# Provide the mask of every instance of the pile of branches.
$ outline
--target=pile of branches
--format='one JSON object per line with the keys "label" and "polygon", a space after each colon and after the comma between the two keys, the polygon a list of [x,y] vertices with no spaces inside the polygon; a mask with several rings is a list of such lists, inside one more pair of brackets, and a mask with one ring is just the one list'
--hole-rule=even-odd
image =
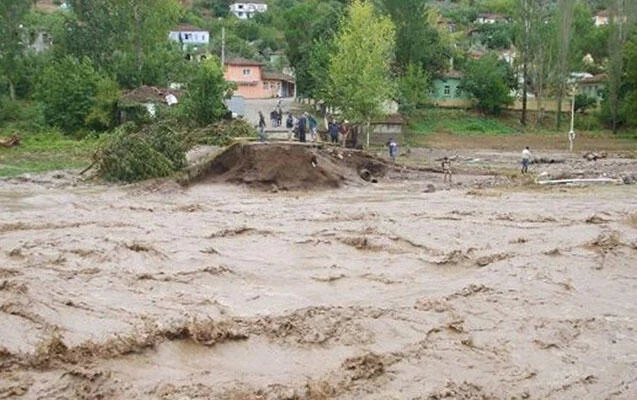
{"label": "pile of branches", "polygon": [[256,129],[243,120],[222,121],[218,123],[188,131],[177,123],[167,120],[163,120],[140,128],[133,124],[126,124],[117,128],[114,133],[108,136],[95,154],[93,163],[86,171],[95,166],[99,177],[109,181],[135,182],[147,179],[165,177],[169,176],[184,169],[187,165],[186,152],[196,145],[213,145],[224,146],[229,144],[235,139],[240,137],[245,138],[256,137]]}
{"label": "pile of branches", "polygon": [[206,145],[227,146],[237,138],[249,138],[257,136],[257,132],[254,126],[250,125],[246,120],[239,119],[233,120],[226,120],[200,128],[195,129],[188,134],[191,141],[192,145]]}
{"label": "pile of branches", "polygon": [[108,137],[96,154],[94,163],[97,167],[99,176],[106,180],[113,181],[133,182],[151,178],[166,177],[186,167],[186,152],[188,148],[188,142],[185,135],[163,122],[146,126],[138,130],[133,127],[126,125],[119,127],[113,134]]}

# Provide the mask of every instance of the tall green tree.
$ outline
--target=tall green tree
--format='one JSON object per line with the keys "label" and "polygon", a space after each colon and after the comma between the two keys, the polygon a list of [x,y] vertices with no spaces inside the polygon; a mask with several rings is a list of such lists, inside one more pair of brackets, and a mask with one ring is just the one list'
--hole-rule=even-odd
{"label": "tall green tree", "polygon": [[345,10],[342,3],[335,1],[308,0],[303,2],[298,2],[291,7],[284,10],[281,14],[279,23],[284,32],[287,47],[286,54],[296,74],[297,87],[298,93],[315,98],[326,84],[316,73],[317,60],[311,58],[316,57],[324,57],[317,63],[322,64],[326,63],[324,48],[315,48],[323,46],[333,38],[337,30],[339,19]]}
{"label": "tall green tree", "polygon": [[609,9],[610,13],[609,17],[610,21],[610,32],[608,44],[609,48],[609,57],[607,70],[608,80],[608,98],[607,100],[610,113],[611,125],[613,132],[617,133],[622,122],[621,113],[622,99],[625,94],[624,88],[622,87],[624,70],[624,52],[625,46],[634,22],[636,5],[633,2],[621,0],[609,0],[610,5]]}
{"label": "tall green tree", "polygon": [[32,0],[2,0],[0,3],[0,77],[4,77],[7,82],[9,96],[11,100],[15,100],[15,85],[19,71],[18,67],[26,46],[27,37],[23,28],[24,17],[28,12],[33,2]]}
{"label": "tall green tree", "polygon": [[107,69],[112,73],[116,72],[109,68],[113,65],[124,65],[120,63],[113,63],[115,59],[131,58],[133,68],[126,73],[134,76],[135,85],[154,83],[144,81],[144,68],[148,62],[149,54],[160,48],[160,44],[166,43],[169,30],[178,22],[182,12],[180,3],[176,0],[69,0],[73,12],[72,17],[68,20],[62,44],[62,52],[72,54],[78,57],[88,56],[99,66]]}
{"label": "tall green tree", "polygon": [[555,70],[557,102],[556,125],[556,130],[560,129],[562,113],[562,102],[564,97],[567,93],[567,80],[569,76],[569,52],[571,41],[571,33],[573,29],[573,20],[575,4],[575,0],[559,0],[559,5],[557,16],[558,21],[557,38],[557,45],[558,49],[556,71]]}
{"label": "tall green tree", "polygon": [[354,0],[348,8],[348,15],[341,20],[339,32],[335,39],[335,52],[329,68],[330,87],[329,91],[331,104],[340,110],[345,118],[355,123],[364,124],[366,128],[367,146],[369,146],[369,131],[372,119],[383,114],[383,104],[394,96],[395,90],[391,75],[391,67],[394,48],[394,27],[390,18],[377,14],[369,1]]}
{"label": "tall green tree", "polygon": [[396,63],[401,71],[405,71],[410,64],[418,65],[432,75],[447,70],[449,66],[449,61],[453,54],[453,48],[442,41],[438,30],[431,23],[429,16],[430,9],[428,0],[376,0],[377,7],[385,14],[390,16],[395,26],[396,34],[395,44],[396,48],[395,53]]}

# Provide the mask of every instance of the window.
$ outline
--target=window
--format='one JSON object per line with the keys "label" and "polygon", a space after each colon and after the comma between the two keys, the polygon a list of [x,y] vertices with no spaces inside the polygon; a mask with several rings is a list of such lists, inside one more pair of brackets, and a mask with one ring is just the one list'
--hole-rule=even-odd
{"label": "window", "polygon": [[456,97],[461,97],[462,95],[462,90],[458,87],[456,87],[455,94]]}
{"label": "window", "polygon": [[449,85],[445,85],[444,88],[444,94],[445,96],[449,96],[450,94],[450,87]]}
{"label": "window", "polygon": [[242,4],[238,4],[237,7],[239,9],[243,9],[244,7],[244,5]]}
{"label": "window", "polygon": [[270,88],[270,82],[266,81],[264,82],[263,83],[263,87],[265,90],[269,90]]}
{"label": "window", "polygon": [[242,12],[238,12],[237,15],[239,18],[243,17],[244,15],[244,13]]}
{"label": "window", "polygon": [[246,76],[251,74],[251,70],[248,68],[244,69],[243,70],[243,75]]}

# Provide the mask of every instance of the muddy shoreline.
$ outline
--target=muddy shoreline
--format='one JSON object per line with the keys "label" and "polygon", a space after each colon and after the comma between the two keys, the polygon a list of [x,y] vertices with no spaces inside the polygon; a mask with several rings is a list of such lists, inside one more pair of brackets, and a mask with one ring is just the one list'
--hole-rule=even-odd
{"label": "muddy shoreline", "polygon": [[[637,397],[637,185],[612,185],[542,189],[509,184],[490,175],[457,175],[458,185],[443,185],[439,173],[398,171],[378,184],[358,184],[327,191],[261,191],[225,184],[199,184],[187,188],[165,181],[125,186],[105,186],[46,175],[0,181],[0,398],[95,399],[444,399],[632,399]],[[609,160],[600,163],[619,173],[637,171],[635,160]],[[457,167],[500,167],[483,154],[475,162],[468,155]],[[587,164],[546,165],[547,168],[585,169]],[[514,153],[506,163],[515,165]]]}

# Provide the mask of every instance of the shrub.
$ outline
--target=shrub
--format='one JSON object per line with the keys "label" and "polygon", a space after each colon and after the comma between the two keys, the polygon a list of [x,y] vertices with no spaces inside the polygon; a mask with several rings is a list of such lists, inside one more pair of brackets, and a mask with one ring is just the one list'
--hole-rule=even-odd
{"label": "shrub", "polygon": [[39,78],[36,87],[35,98],[43,103],[44,116],[48,124],[61,128],[66,133],[73,133],[84,127],[88,116],[91,115],[91,122],[98,121],[103,125],[104,116],[94,118],[101,112],[95,107],[110,107],[102,103],[104,98],[114,98],[106,94],[102,97],[100,91],[102,89],[111,93],[114,85],[109,82],[109,78],[104,77],[97,72],[90,60],[84,59],[79,61],[71,57],[66,57],[53,63],[47,67]]}

